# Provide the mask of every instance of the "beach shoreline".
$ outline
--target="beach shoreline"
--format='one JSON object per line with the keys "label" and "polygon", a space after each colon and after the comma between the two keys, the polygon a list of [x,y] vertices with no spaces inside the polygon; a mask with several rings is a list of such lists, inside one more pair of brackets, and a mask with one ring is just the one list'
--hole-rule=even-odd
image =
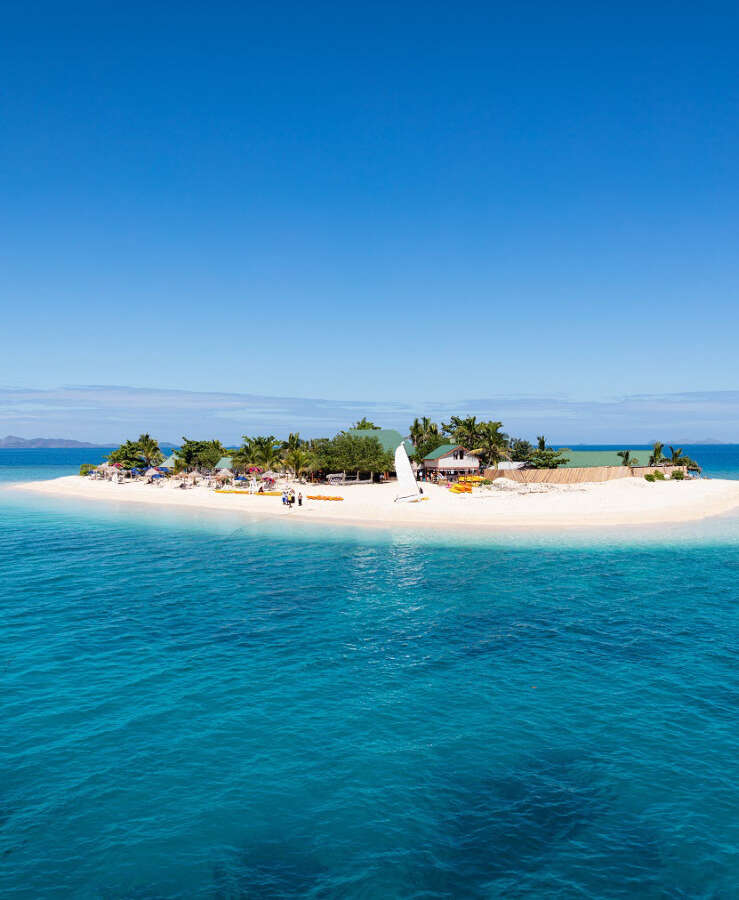
{"label": "beach shoreline", "polygon": [[739,481],[708,479],[650,484],[640,479],[626,479],[532,492],[516,489],[489,488],[470,495],[456,495],[437,485],[424,484],[424,503],[394,503],[395,483],[341,487],[294,485],[306,497],[308,493],[344,497],[340,503],[305,499],[303,507],[285,508],[280,497],[215,492],[199,486],[185,491],[138,482],[118,484],[87,479],[75,475],[42,481],[14,483],[9,489],[78,500],[89,500],[114,506],[119,503],[244,514],[252,518],[298,522],[377,527],[415,527],[485,531],[590,528],[668,524],[696,521],[730,512],[739,507]]}

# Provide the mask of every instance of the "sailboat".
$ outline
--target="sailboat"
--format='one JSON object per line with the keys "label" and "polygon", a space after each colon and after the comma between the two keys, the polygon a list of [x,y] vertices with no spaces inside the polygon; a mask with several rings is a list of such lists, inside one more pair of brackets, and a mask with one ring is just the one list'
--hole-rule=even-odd
{"label": "sailboat", "polygon": [[417,502],[423,498],[420,489],[413,472],[407,452],[402,442],[395,451],[395,467],[397,478],[399,493],[395,498],[395,502]]}

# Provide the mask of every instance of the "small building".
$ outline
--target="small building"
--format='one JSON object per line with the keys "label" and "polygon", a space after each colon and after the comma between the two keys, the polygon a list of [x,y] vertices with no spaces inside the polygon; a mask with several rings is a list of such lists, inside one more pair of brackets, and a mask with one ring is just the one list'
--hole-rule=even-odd
{"label": "small building", "polygon": [[215,467],[215,471],[224,470],[232,471],[233,467],[232,460],[232,456],[225,456],[220,458]]}
{"label": "small building", "polygon": [[426,475],[437,475],[454,477],[464,475],[479,474],[480,460],[461,445],[443,444],[425,456],[423,460],[423,470]]}

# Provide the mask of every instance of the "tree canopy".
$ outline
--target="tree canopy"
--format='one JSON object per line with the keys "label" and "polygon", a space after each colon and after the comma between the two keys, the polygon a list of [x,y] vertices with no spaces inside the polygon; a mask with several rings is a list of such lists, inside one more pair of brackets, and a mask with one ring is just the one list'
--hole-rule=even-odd
{"label": "tree canopy", "polygon": [[510,456],[511,460],[521,462],[527,462],[534,451],[533,445],[527,440],[519,438],[510,439],[509,446]]}
{"label": "tree canopy", "polygon": [[369,420],[365,417],[361,417],[363,418],[355,423],[352,427],[357,430],[381,430],[380,426],[377,425]]}
{"label": "tree canopy", "polygon": [[124,469],[141,468],[148,468],[162,462],[164,458],[157,441],[148,434],[148,432],[140,435],[138,439],[126,441],[108,455],[108,463],[119,463]]}
{"label": "tree canopy", "polygon": [[546,444],[546,440],[544,436],[538,436],[537,441],[537,448],[530,453],[528,460],[528,465],[538,469],[555,469],[569,462],[569,458],[567,458],[562,450],[557,450]]}
{"label": "tree canopy", "polygon": [[372,437],[361,437],[342,433],[322,444],[316,449],[316,468],[324,472],[332,473],[357,471],[365,473],[390,471],[395,467],[392,453],[385,451],[379,441]]}
{"label": "tree canopy", "polygon": [[178,470],[187,469],[213,469],[221,458],[226,453],[226,449],[219,440],[192,440],[183,436],[181,447],[175,451],[176,461]]}

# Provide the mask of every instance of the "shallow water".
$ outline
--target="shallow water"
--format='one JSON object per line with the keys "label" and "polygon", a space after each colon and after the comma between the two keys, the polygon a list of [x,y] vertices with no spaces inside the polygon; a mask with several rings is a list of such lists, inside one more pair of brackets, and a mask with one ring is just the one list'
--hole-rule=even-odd
{"label": "shallow water", "polygon": [[[0,895],[18,897],[345,896],[734,896],[739,878],[737,675],[739,524],[737,517],[638,532],[451,539],[414,533],[291,527],[171,510],[115,509],[0,491],[0,659],[4,685],[0,725]],[[64,475],[77,460],[42,465],[40,452],[32,471]]]}

